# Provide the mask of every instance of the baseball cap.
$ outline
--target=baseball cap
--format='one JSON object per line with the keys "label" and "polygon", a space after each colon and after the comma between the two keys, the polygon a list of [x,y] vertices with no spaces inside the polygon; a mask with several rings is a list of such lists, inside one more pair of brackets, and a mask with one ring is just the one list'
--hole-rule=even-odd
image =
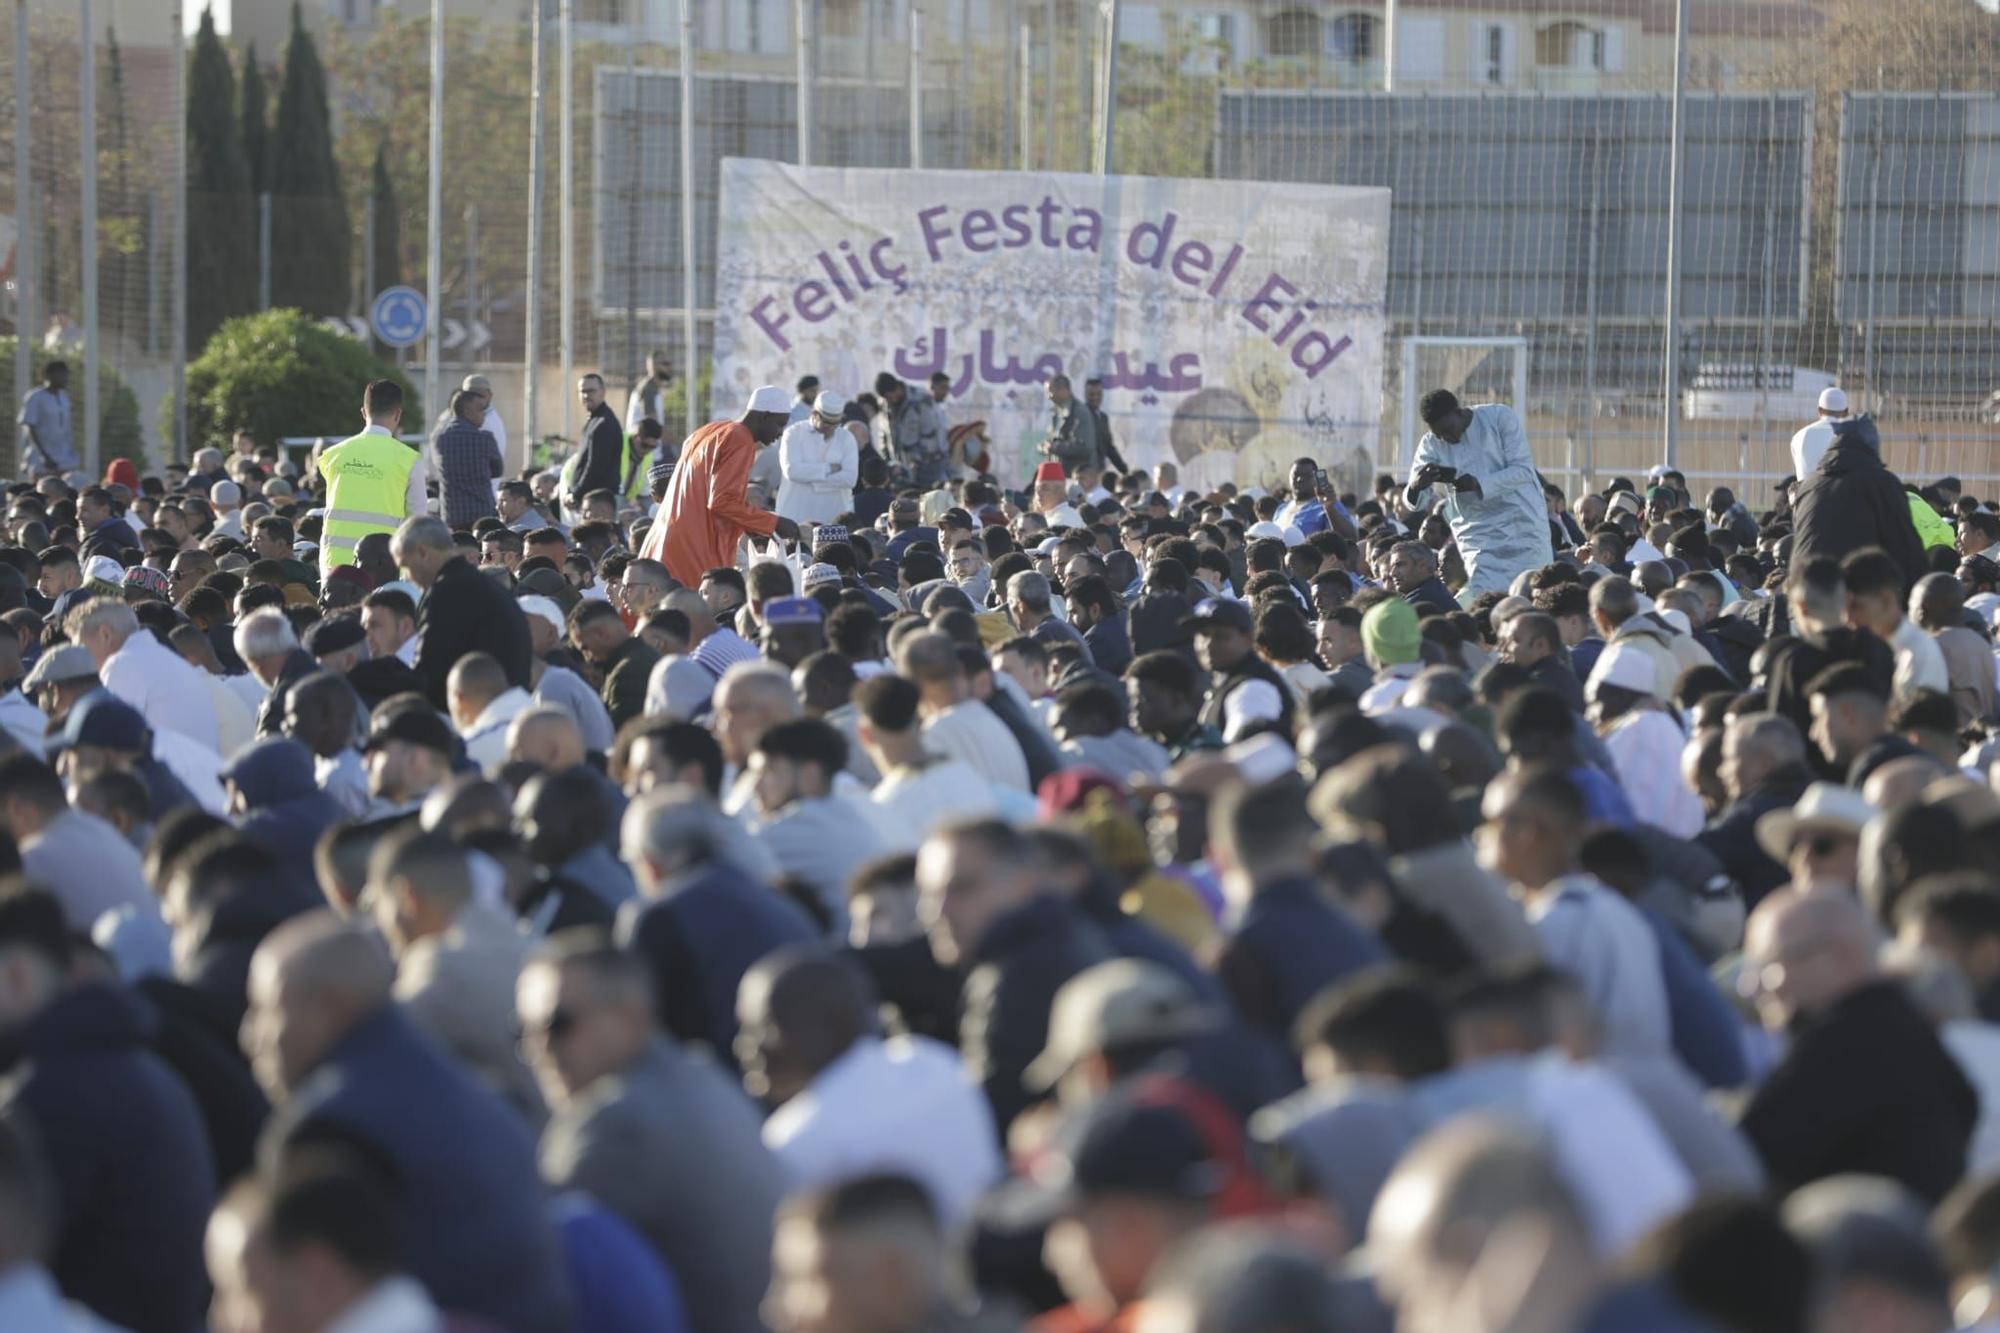
{"label": "baseball cap", "polygon": [[554,569],[540,568],[521,576],[515,585],[519,592],[544,597],[554,602],[565,617],[583,597],[562,573]]}
{"label": "baseball cap", "polygon": [[1273,520],[1263,520],[1251,525],[1245,532],[1246,539],[1260,539],[1283,540],[1285,530]]}
{"label": "baseball cap", "polygon": [[[1170,1077],[1148,1075],[1106,1095],[1059,1129],[1049,1149],[1033,1162],[1027,1175],[996,1189],[981,1213],[1000,1230],[1018,1232],[1052,1224],[1093,1195],[1122,1194],[1211,1206],[1219,1216],[1234,1212],[1224,1196],[1250,1189],[1238,1144],[1219,1142],[1223,1136],[1198,1121],[1206,1094]],[[1229,1112],[1215,1107],[1214,1118],[1228,1124]]]}
{"label": "baseball cap", "polygon": [[428,704],[416,699],[401,703],[388,703],[378,709],[371,720],[368,736],[362,747],[365,753],[390,741],[402,741],[426,747],[448,755],[454,750],[454,736],[445,720]]}
{"label": "baseball cap", "polygon": [[492,386],[487,377],[477,374],[465,376],[461,383],[461,391],[477,393],[490,396],[492,392]]}
{"label": "baseball cap", "polygon": [[915,517],[919,512],[919,503],[914,499],[907,497],[898,497],[891,501],[890,512],[900,516],[906,516]]}
{"label": "baseball cap", "polygon": [[525,615],[539,618],[552,626],[560,637],[566,630],[563,613],[552,598],[538,594],[531,594],[518,597],[518,604]]}
{"label": "baseball cap", "polygon": [[940,527],[947,526],[959,529],[973,529],[975,525],[971,514],[962,507],[947,508],[939,517],[938,522]]}
{"label": "baseball cap", "polygon": [[1846,413],[1849,409],[1848,398],[1840,387],[1829,387],[1821,391],[1818,398],[1818,406],[1821,410],[1837,414]]}
{"label": "baseball cap", "polygon": [[87,649],[77,644],[65,644],[43,653],[27,673],[22,685],[24,692],[32,692],[44,686],[95,676],[98,670],[95,660]]}
{"label": "baseball cap", "polygon": [[772,600],[764,605],[762,618],[767,626],[774,627],[801,625],[820,625],[825,617],[818,602],[808,597],[786,597]]}
{"label": "baseball cap", "polygon": [[1231,628],[1246,633],[1253,632],[1253,620],[1249,608],[1242,603],[1227,598],[1209,597],[1197,604],[1191,613],[1181,619],[1180,626],[1196,635],[1222,628]]}
{"label": "baseball cap", "polygon": [[113,557],[102,555],[94,555],[84,562],[82,573],[86,580],[106,583],[123,587],[126,569]]}
{"label": "baseball cap", "polygon": [[1401,597],[1393,597],[1370,608],[1364,615],[1361,628],[1365,654],[1370,662],[1379,666],[1397,665],[1418,661],[1421,651],[1421,630],[1413,607]]}
{"label": "baseball cap", "polygon": [[1052,1088],[1077,1062],[1092,1053],[1188,1036],[1217,1027],[1218,1016],[1203,1004],[1184,979],[1156,962],[1129,958],[1100,963],[1072,977],[1055,994],[1045,1047],[1023,1074],[1024,1085],[1035,1092]]}
{"label": "baseball cap", "polygon": [[106,690],[100,689],[87,695],[75,705],[69,713],[62,733],[53,743],[53,749],[81,744],[122,751],[150,752],[152,732],[139,711]]}

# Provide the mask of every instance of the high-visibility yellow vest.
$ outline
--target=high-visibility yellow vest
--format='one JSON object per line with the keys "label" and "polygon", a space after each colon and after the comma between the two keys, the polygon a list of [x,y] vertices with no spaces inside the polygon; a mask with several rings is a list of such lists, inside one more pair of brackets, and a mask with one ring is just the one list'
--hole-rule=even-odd
{"label": "high-visibility yellow vest", "polygon": [[355,549],[362,537],[375,532],[393,533],[405,519],[408,481],[419,457],[415,451],[392,436],[368,432],[351,438],[322,453],[318,466],[327,483],[326,508],[320,543],[322,573],[355,561]]}

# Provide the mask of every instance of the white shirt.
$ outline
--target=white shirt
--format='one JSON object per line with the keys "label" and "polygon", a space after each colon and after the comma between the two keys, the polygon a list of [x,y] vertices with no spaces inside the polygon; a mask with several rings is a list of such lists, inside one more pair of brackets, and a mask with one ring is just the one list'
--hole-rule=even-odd
{"label": "white shirt", "polygon": [[1074,506],[1065,501],[1043,515],[1050,529],[1061,527],[1080,528],[1085,526],[1084,520]]}
{"label": "white shirt", "polygon": [[1252,678],[1238,683],[1224,698],[1222,708],[1222,734],[1225,741],[1233,742],[1241,737],[1244,730],[1253,722],[1278,719],[1283,715],[1283,698],[1278,687],[1265,680]]}
{"label": "white shirt", "polygon": [[39,1264],[21,1263],[0,1277],[0,1327],[12,1333],[120,1333],[113,1326],[99,1319],[84,1306],[64,1300],[54,1280]]}
{"label": "white shirt", "polygon": [[442,1316],[422,1286],[408,1275],[386,1278],[369,1289],[324,1327],[323,1333],[435,1333],[443,1328]]}
{"label": "white shirt", "polygon": [[1662,711],[1641,709],[1623,715],[1603,738],[1617,776],[1636,817],[1678,838],[1690,838],[1702,829],[1705,819],[1699,800],[1681,777],[1680,758],[1686,739],[1679,726]]}
{"label": "white shirt", "polygon": [[1795,477],[1801,482],[1816,472],[1822,457],[1833,441],[1834,435],[1832,424],[1828,419],[1822,418],[1806,425],[1796,432],[1790,442],[1790,451]]}
{"label": "white shirt", "polygon": [[1359,697],[1359,706],[1364,713],[1373,716],[1398,706],[1403,695],[1416,675],[1422,670],[1422,662],[1387,665],[1376,672],[1375,682]]}
{"label": "white shirt", "polygon": [[903,1036],[886,1040],[866,1036],[819,1073],[806,1089],[772,1113],[763,1126],[764,1143],[786,1166],[796,1188],[809,1188],[867,1173],[885,1170],[907,1175],[928,1188],[945,1227],[953,1227],[969,1215],[974,1201],[1001,1177],[1003,1170],[990,1110],[980,1089],[967,1078],[961,1059],[952,1049],[927,1038]]}
{"label": "white shirt", "polygon": [[1022,792],[1031,791],[1028,765],[1014,736],[992,711],[976,700],[966,700],[924,721],[925,747],[940,756],[959,760],[995,786]]}
{"label": "white shirt", "polygon": [[171,729],[219,754],[221,745],[220,726],[203,670],[191,665],[142,627],[127,638],[123,645],[103,665],[99,674],[105,688],[141,713],[155,733]]}
{"label": "white shirt", "polygon": [[196,668],[208,690],[218,720],[219,754],[225,759],[255,740],[256,717],[262,702],[261,694],[257,705],[253,706],[235,689],[230,686],[227,677],[215,675],[202,668]]}
{"label": "white shirt", "polygon": [[1530,895],[1524,909],[1553,966],[1573,976],[1599,1016],[1607,1051],[1645,1055],[1667,1054],[1671,1049],[1671,1030],[1658,941],[1646,919],[1629,902],[1588,874],[1577,873]]}
{"label": "white shirt", "polygon": [[858,450],[852,433],[836,428],[830,438],[821,435],[808,420],[799,420],[786,428],[777,445],[782,480],[776,496],[776,513],[800,523],[831,523],[852,506],[852,492],[858,478]]}
{"label": "white shirt", "polygon": [[504,421],[497,407],[489,400],[480,427],[492,435],[499,455],[505,466],[507,442],[508,437]]}
{"label": "white shirt", "polygon": [[1905,617],[1890,638],[1889,645],[1894,652],[1893,692],[1900,696],[1917,689],[1929,689],[1949,694],[1948,671],[1941,651],[1932,636]]}
{"label": "white shirt", "polygon": [[888,852],[914,852],[932,830],[948,822],[992,816],[998,808],[988,779],[957,759],[942,759],[922,769],[899,768],[883,776],[870,793]]}
{"label": "white shirt", "polygon": [[254,719],[268,697],[269,690],[249,671],[220,677],[222,684],[248,707]]}
{"label": "white shirt", "polygon": [[1947,1021],[1940,1026],[1939,1037],[1977,1093],[1981,1109],[1967,1151],[1966,1169],[1968,1175],[1982,1175],[2000,1165],[2000,1027],[1980,1020],[1966,1019]]}
{"label": "white shirt", "polygon": [[506,739],[509,726],[516,716],[534,704],[534,698],[521,687],[510,687],[490,701],[470,725],[461,731],[469,759],[486,772],[495,772],[506,762]]}

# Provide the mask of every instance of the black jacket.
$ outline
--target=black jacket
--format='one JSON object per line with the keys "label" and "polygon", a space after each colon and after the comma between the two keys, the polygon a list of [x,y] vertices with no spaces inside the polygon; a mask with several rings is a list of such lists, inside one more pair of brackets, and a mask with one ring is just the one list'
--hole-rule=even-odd
{"label": "black jacket", "polygon": [[[1813,678],[1828,667],[1848,661],[1859,662],[1879,684],[1885,698],[1893,691],[1894,655],[1888,645],[1868,631],[1837,626],[1820,634],[1804,634],[1783,648],[1774,647],[1768,673],[1769,710],[1790,718],[1798,727],[1802,736],[1810,736],[1811,718],[1807,688]],[[1822,775],[1838,781],[1843,775],[1821,768]]]}
{"label": "black jacket", "polygon": [[962,992],[960,1046],[969,1075],[980,1082],[989,1099],[1002,1140],[1015,1117],[1038,1097],[1022,1084],[1026,1068],[1045,1047],[1055,993],[1074,975],[1116,955],[1103,934],[1071,901],[1051,894],[1040,896],[994,920],[965,962],[968,969]]}
{"label": "black jacket", "polygon": [[1898,564],[1908,585],[1929,571],[1924,546],[1910,515],[1908,497],[1899,478],[1882,463],[1875,422],[1865,417],[1834,423],[1834,440],[1824,455],[1817,471],[1800,486],[1793,499],[1793,566],[1820,555],[1840,559],[1865,547],[1880,547]]}
{"label": "black jacket", "polygon": [[1766,1165],[1774,1195],[1781,1196],[1814,1180],[1845,1173],[1886,1176],[1935,1204],[1964,1174],[1966,1148],[1979,1113],[1978,1096],[1929,1023],[1897,982],[1882,979],[1851,992],[1795,1034],[1791,1049],[1744,1109],[1741,1128]]}
{"label": "black jacket", "polygon": [[1755,826],[1761,816],[1774,810],[1791,808],[1812,780],[1813,774],[1804,766],[1776,771],[1752,791],[1723,810],[1694,840],[1715,854],[1743,890],[1746,907],[1753,907],[1768,893],[1788,882],[1789,870],[1767,856],[1756,840]]}
{"label": "black jacket", "polygon": [[573,508],[584,494],[601,489],[622,492],[626,485],[627,463],[626,441],[619,419],[608,403],[601,403],[586,419],[582,426],[577,466],[573,475],[573,488],[569,497]]}
{"label": "black jacket", "polygon": [[398,694],[423,691],[423,681],[400,658],[393,656],[376,657],[357,663],[347,674],[348,683],[361,701],[363,712],[371,712],[385,700]]}
{"label": "black jacket", "polygon": [[158,976],[136,982],[135,991],[150,1004],[159,1021],[150,1047],[184,1083],[196,1103],[206,1133],[215,1169],[215,1185],[218,1193],[254,1166],[256,1141],[269,1112],[269,1104],[240,1051],[234,1026],[240,1017],[219,1001],[179,982]]}
{"label": "black jacket", "polygon": [[289,692],[298,681],[320,671],[317,660],[302,648],[296,648],[283,664],[277,680],[270,690],[258,713],[256,730],[259,737],[282,735]]}
{"label": "black jacket", "polygon": [[1553,653],[1535,663],[1528,671],[1534,684],[1548,689],[1559,695],[1574,713],[1581,715],[1585,708],[1584,689],[1577,672],[1570,663],[1564,661],[1562,653]]}
{"label": "black jacket", "polygon": [[421,639],[414,669],[425,695],[438,710],[447,711],[446,681],[451,668],[464,654],[484,650],[498,659],[512,686],[530,689],[531,634],[523,612],[509,592],[462,557],[454,557],[445,563],[418,608],[418,629]]}
{"label": "black jacket", "polygon": [[1697,638],[1741,687],[1747,687],[1751,679],[1750,661],[1757,649],[1764,642],[1764,634],[1754,622],[1743,616],[1719,615],[1705,626]]}
{"label": "black jacket", "polygon": [[23,1120],[54,1183],[56,1232],[49,1267],[65,1296],[85,1304],[107,1321],[139,1333],[195,1333],[204,1328],[208,1288],[203,1272],[202,1237],[214,1196],[215,1170],[197,1104],[180,1081],[148,1048],[155,1017],[133,994],[110,986],[84,985],[57,996],[11,1039],[5,1060],[13,1073],[0,1107]]}
{"label": "black jacket", "polygon": [[1444,614],[1450,614],[1462,609],[1448,586],[1441,578],[1434,574],[1423,583],[1403,594],[1404,599],[1414,607],[1430,606]]}

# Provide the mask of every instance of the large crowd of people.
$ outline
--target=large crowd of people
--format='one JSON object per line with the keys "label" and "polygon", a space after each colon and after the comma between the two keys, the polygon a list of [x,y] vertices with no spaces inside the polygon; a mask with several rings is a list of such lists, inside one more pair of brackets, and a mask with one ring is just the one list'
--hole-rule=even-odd
{"label": "large crowd of people", "polygon": [[506,477],[490,385],[469,378],[419,449],[407,446],[396,385],[365,387],[362,433],[295,459],[246,435],[150,474],[121,459],[99,480],[75,475],[60,376],[35,393],[0,550],[0,1331],[171,1333],[975,1333],[1582,1333],[1920,1333],[2000,1325],[2000,717],[2000,516],[1952,478],[1911,488],[1884,467],[1877,424],[1828,399],[1806,475],[1781,481],[1762,510],[1665,467],[1570,493],[1541,474],[1514,412],[1433,392],[1409,473],[1344,493],[1307,457],[1274,489],[1187,490],[1170,462],[1127,467],[1100,399],[1051,385],[1050,435],[1022,490],[981,470],[980,434],[950,426],[945,386],[879,383],[867,412],[809,378],[673,445],[658,420],[672,366],[657,357],[621,422],[587,376],[585,437],[567,468]]}

